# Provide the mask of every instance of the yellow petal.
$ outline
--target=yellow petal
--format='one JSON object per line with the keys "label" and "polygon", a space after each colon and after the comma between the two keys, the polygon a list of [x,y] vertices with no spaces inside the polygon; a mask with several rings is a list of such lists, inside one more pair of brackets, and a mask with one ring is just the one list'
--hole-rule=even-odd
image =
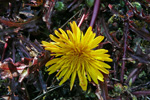
{"label": "yellow petal", "polygon": [[57,71],[61,66],[59,65],[54,66],[56,65],[50,67],[54,67],[49,71],[48,75],[49,73],[49,75]]}
{"label": "yellow petal", "polygon": [[56,30],[54,30],[54,33],[60,38],[62,38],[62,35]]}
{"label": "yellow petal", "polygon": [[96,71],[97,75],[97,79],[103,82],[104,81],[104,77],[101,72],[100,73],[97,69]]}
{"label": "yellow petal", "polygon": [[70,90],[72,90],[72,86],[73,87],[76,76],[76,71],[75,71],[72,73],[70,85]]}
{"label": "yellow petal", "polygon": [[60,28],[59,27],[59,31],[63,34],[61,35],[66,39],[68,39],[68,37],[65,31]]}
{"label": "yellow petal", "polygon": [[105,58],[104,61],[110,62],[114,61],[110,58]]}
{"label": "yellow petal", "polygon": [[[91,76],[94,82],[95,82],[93,78],[95,78],[95,77],[101,81],[105,81],[103,80],[103,76],[102,73],[99,71],[100,69],[104,71],[106,70],[106,74],[109,71],[102,67],[99,67],[96,65],[96,63],[93,62],[90,63],[91,67],[90,67],[90,71],[92,72],[88,74],[93,74],[96,73],[95,76],[94,75]],[[99,70],[98,69],[99,69]],[[104,69],[104,70],[103,70]],[[93,76],[93,77],[92,77]]]}
{"label": "yellow petal", "polygon": [[111,68],[111,66],[101,61],[95,60],[93,62],[92,60],[90,64],[94,66],[97,66],[101,68],[102,67],[107,68]]}
{"label": "yellow petal", "polygon": [[[67,71],[67,67],[71,67],[68,65],[70,65],[70,61],[66,60],[62,58],[64,60],[59,60],[61,61],[57,63],[60,63],[61,67],[59,71],[56,75],[57,77],[59,75],[58,79],[62,77],[62,75],[63,77],[65,73],[64,73],[66,69]],[[62,72],[62,74],[60,76],[59,74]],[[64,71],[64,72],[63,73],[63,71]]]}
{"label": "yellow petal", "polygon": [[68,67],[67,72],[64,76],[60,83],[58,84],[61,85],[68,79],[69,79],[70,76],[72,72],[69,70],[69,69]]}
{"label": "yellow petal", "polygon": [[98,49],[96,50],[92,50],[91,54],[95,55],[99,54],[103,54],[108,52],[108,50],[104,49]]}
{"label": "yellow petal", "polygon": [[78,71],[79,83],[80,85],[83,90],[86,91],[87,89],[87,80],[85,74],[85,72],[81,74],[80,70]]}
{"label": "yellow petal", "polygon": [[92,27],[89,27],[86,32],[85,35],[84,35],[82,40],[81,41],[82,45],[84,43],[86,46],[87,44],[90,39],[90,37],[92,33]]}
{"label": "yellow petal", "polygon": [[60,40],[51,34],[49,35],[52,40],[56,42],[62,42]]}
{"label": "yellow petal", "polygon": [[74,32],[74,28],[72,23],[70,21],[70,26],[73,32]]}
{"label": "yellow petal", "polygon": [[51,42],[43,45],[45,46],[43,47],[47,47],[58,48],[58,46]]}
{"label": "yellow petal", "polygon": [[106,74],[109,74],[109,71],[102,67],[100,68],[99,69],[99,70]]}
{"label": "yellow petal", "polygon": [[89,73],[87,73],[87,77],[89,81],[91,81],[91,77],[90,77]]}
{"label": "yellow petal", "polygon": [[99,65],[105,68],[111,68],[111,66],[103,62],[99,61],[99,63],[98,61]]}
{"label": "yellow petal", "polygon": [[49,42],[43,41],[42,42],[43,46],[49,46],[51,44]]}
{"label": "yellow petal", "polygon": [[60,58],[55,58],[47,62],[45,66],[46,66],[46,67],[55,63],[58,63],[56,62],[60,60]]}
{"label": "yellow petal", "polygon": [[85,71],[85,67],[86,67],[84,63],[84,61],[81,61],[82,68],[80,69],[82,69],[81,72],[84,73]]}
{"label": "yellow petal", "polygon": [[78,60],[76,66],[76,70],[78,71],[80,69],[81,65],[80,60]]}
{"label": "yellow petal", "polygon": [[93,67],[87,62],[85,63],[86,65],[86,70],[92,79],[96,84],[98,84],[97,77],[95,73],[96,73],[94,69],[95,68],[91,68]]}
{"label": "yellow petal", "polygon": [[[61,70],[58,73],[60,73],[60,75],[58,76],[58,79],[59,79],[64,76],[68,70],[68,68],[65,68],[64,70],[61,71]],[[57,76],[58,74],[56,76]],[[60,73],[61,72],[61,73]]]}
{"label": "yellow petal", "polygon": [[62,53],[58,53],[56,54],[50,54],[50,56],[55,56],[56,57],[64,55]]}
{"label": "yellow petal", "polygon": [[48,50],[52,52],[60,52],[60,49],[58,48],[46,47],[45,50]]}
{"label": "yellow petal", "polygon": [[59,65],[55,64],[53,65],[47,69],[47,71],[51,71],[52,70]]}
{"label": "yellow petal", "polygon": [[97,69],[101,71],[106,74],[109,74],[109,71],[104,68],[104,67],[99,64],[99,62],[94,61],[90,63],[95,70]]}
{"label": "yellow petal", "polygon": [[70,41],[74,42],[74,40],[72,32],[69,30],[67,30],[67,33],[69,37]]}
{"label": "yellow petal", "polygon": [[99,36],[97,37],[92,41],[88,44],[91,49],[97,47],[100,42],[104,39],[104,36]]}
{"label": "yellow petal", "polygon": [[106,57],[102,57],[98,56],[100,57],[94,57],[98,60],[110,62],[114,61],[110,58]]}
{"label": "yellow petal", "polygon": [[77,38],[78,31],[77,33],[77,30],[78,28],[76,22],[74,20],[73,23],[74,32],[73,32]]}
{"label": "yellow petal", "polygon": [[88,46],[88,44],[89,44],[93,41],[95,36],[97,35],[91,31],[89,36],[86,37],[84,43],[86,43],[84,44]]}

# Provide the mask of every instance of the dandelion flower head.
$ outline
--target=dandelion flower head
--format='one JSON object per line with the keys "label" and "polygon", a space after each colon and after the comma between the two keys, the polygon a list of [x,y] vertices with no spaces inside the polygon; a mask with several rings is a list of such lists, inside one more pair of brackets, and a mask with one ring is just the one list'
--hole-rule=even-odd
{"label": "dandelion flower head", "polygon": [[56,30],[54,31],[56,36],[50,34],[50,37],[53,42],[50,42],[42,41],[42,43],[45,48],[45,50],[47,50],[51,51],[51,56],[52,56],[56,57],[47,62],[45,66],[50,66],[47,71],[49,71],[49,74],[51,74],[58,71],[58,72],[56,75],[58,79],[62,79],[59,84],[60,85],[61,85],[65,82],[70,78],[71,78],[70,83],[70,90],[71,90],[74,84],[76,78],[78,75],[79,83],[79,84],[84,91],[88,90],[87,89],[88,80],[89,81],[94,81],[94,83],[98,84],[98,80],[102,81],[103,83],[104,79],[104,77],[102,73],[109,74],[108,68],[112,68],[111,67],[103,61],[112,62],[112,59],[111,59],[109,54],[105,54],[109,51],[105,49],[100,49],[94,50],[104,38],[104,36],[97,36],[96,38],[96,34],[92,32],[92,27],[89,27],[84,35],[82,31],[81,31],[75,22],[74,20],[71,24],[70,22],[70,24],[72,31],[68,30],[66,32],[60,28],[59,27],[59,32]]}

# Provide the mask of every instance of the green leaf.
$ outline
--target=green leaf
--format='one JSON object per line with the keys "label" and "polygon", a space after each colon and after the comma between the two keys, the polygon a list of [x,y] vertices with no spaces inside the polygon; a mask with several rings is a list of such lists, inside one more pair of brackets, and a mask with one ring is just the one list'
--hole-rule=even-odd
{"label": "green leaf", "polygon": [[138,97],[134,96],[133,95],[132,100],[137,100],[137,98]]}
{"label": "green leaf", "polygon": [[132,85],[132,77],[129,81],[129,87],[133,86]]}
{"label": "green leaf", "polygon": [[56,1],[55,8],[56,10],[60,11],[64,10],[64,6],[65,7],[63,2],[58,1],[57,3]]}
{"label": "green leaf", "polygon": [[141,11],[142,7],[140,3],[138,2],[132,2],[132,5],[137,8],[138,11]]}
{"label": "green leaf", "polygon": [[86,0],[86,3],[88,7],[92,7],[94,4],[94,0]]}

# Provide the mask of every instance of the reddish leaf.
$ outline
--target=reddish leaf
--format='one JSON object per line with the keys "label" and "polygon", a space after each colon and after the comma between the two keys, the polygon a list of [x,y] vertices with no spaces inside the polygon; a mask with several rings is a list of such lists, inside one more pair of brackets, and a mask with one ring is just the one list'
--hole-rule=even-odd
{"label": "reddish leaf", "polygon": [[14,27],[20,27],[25,23],[17,23],[6,20],[5,20],[1,18],[0,17],[0,22],[10,27],[16,26]]}
{"label": "reddish leaf", "polygon": [[49,0],[50,1],[46,1],[46,3],[44,5],[47,11],[44,15],[43,17],[43,21],[45,21],[48,28],[50,30],[51,23],[52,11],[55,5],[55,2],[52,1],[52,2]]}
{"label": "reddish leaf", "polygon": [[8,78],[12,79],[13,77],[17,77],[19,73],[20,73],[24,70],[23,69],[27,67],[27,66],[23,64],[19,66],[15,66],[18,65],[18,64],[15,65],[12,61],[11,59],[11,61],[2,63],[0,61],[0,70],[2,70],[0,74],[1,74],[1,78],[4,79]]}
{"label": "reddish leaf", "polygon": [[129,53],[132,58],[139,61],[139,62],[147,64],[148,63],[150,63],[150,58],[148,54],[143,53],[140,47],[141,46],[138,46],[136,51],[135,54]]}
{"label": "reddish leaf", "polygon": [[0,18],[0,22],[10,27],[24,27],[22,26],[29,27],[26,25],[33,23],[33,20],[34,22],[37,18],[36,17],[34,18],[28,19],[27,21],[22,23],[16,22],[14,22]]}
{"label": "reddish leaf", "polygon": [[110,98],[108,94],[107,80],[108,75],[104,74],[103,73],[104,77],[104,82],[100,82],[101,94],[104,100],[109,100]]}
{"label": "reddish leaf", "polygon": [[[146,40],[150,41],[150,34],[149,31],[146,28],[143,27],[143,28],[140,29],[139,28],[137,28],[137,26],[134,25],[133,27],[132,25],[130,25],[130,30],[137,34],[137,35],[143,38]],[[134,26],[135,26],[135,27]]]}
{"label": "reddish leaf", "polygon": [[147,3],[150,3],[150,0],[146,0]]}
{"label": "reddish leaf", "polygon": [[29,74],[29,69],[24,69],[26,70],[23,70],[19,78],[20,79],[17,81],[21,83],[25,77],[27,77]]}
{"label": "reddish leaf", "polygon": [[38,7],[42,5],[44,1],[42,0],[36,0],[35,2],[31,2],[34,4],[25,4],[33,7]]}
{"label": "reddish leaf", "polygon": [[101,21],[102,19],[102,25],[104,29],[105,36],[107,37],[108,41],[110,41],[110,43],[115,44],[113,45],[119,48],[119,46],[112,38],[109,32],[109,30],[106,25],[106,23],[103,17],[102,17]]}
{"label": "reddish leaf", "polygon": [[150,95],[150,90],[146,90],[144,91],[139,91],[133,92],[131,93],[139,97],[140,96]]}

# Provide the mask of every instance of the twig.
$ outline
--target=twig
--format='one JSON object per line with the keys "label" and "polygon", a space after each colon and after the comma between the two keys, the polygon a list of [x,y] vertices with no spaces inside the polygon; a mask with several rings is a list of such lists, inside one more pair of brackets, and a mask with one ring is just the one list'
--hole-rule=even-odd
{"label": "twig", "polygon": [[54,88],[49,88],[51,89],[46,92],[40,95],[33,99],[31,100],[36,100],[41,97],[54,90],[58,88],[64,86],[63,85],[59,86],[55,86]]}
{"label": "twig", "polygon": [[150,90],[146,90],[144,91],[140,91],[132,92],[132,94],[139,96],[150,95]]}
{"label": "twig", "polygon": [[6,49],[7,49],[8,43],[6,42],[3,49],[3,53],[2,56],[1,61],[3,61]]}
{"label": "twig", "polygon": [[83,14],[81,19],[78,25],[78,27],[80,27],[85,18],[85,14]]}
{"label": "twig", "polygon": [[[128,20],[129,19],[125,20],[124,27],[124,43],[123,54],[123,58],[127,58],[126,57],[127,43],[127,35],[129,31],[129,25]],[[121,74],[121,78],[120,76],[121,83],[123,83],[124,77],[125,61],[125,60],[122,61]]]}
{"label": "twig", "polygon": [[127,79],[125,82],[128,84],[130,79],[132,78],[132,82],[133,84],[135,80],[138,76],[143,70],[146,66],[144,66],[144,65],[140,63],[139,65],[138,63],[138,67],[133,70],[132,70]]}
{"label": "twig", "polygon": [[15,46],[15,42],[13,40],[12,45],[12,49],[13,55],[12,53],[13,62],[15,62],[15,51],[16,53]]}
{"label": "twig", "polygon": [[67,8],[71,8],[69,7],[73,6],[73,4],[78,0],[74,0]]}
{"label": "twig", "polygon": [[75,14],[68,20],[59,28],[62,28],[73,18],[79,13],[81,12],[83,8],[80,10]]}
{"label": "twig", "polygon": [[29,94],[27,90],[26,84],[23,82],[23,86],[25,87],[25,91],[27,95],[27,98],[30,100],[30,98]]}
{"label": "twig", "polygon": [[136,87],[131,88],[132,92],[139,90],[143,88],[148,88],[150,85],[150,81],[145,84],[141,84],[138,86],[134,86]]}
{"label": "twig", "polygon": [[[113,59],[114,63],[113,61],[114,74],[114,79],[117,79],[117,66],[116,61],[117,63],[115,56],[115,55],[114,53]],[[113,83],[116,83],[116,80],[114,80],[115,82]],[[115,53],[115,50],[114,51]]]}
{"label": "twig", "polygon": [[[90,9],[88,9],[88,11],[86,11],[86,9],[84,9],[84,13],[81,18],[79,23],[79,22],[78,27],[80,27],[84,20],[87,19],[88,16],[90,12]],[[86,13],[87,12],[87,13]]]}
{"label": "twig", "polygon": [[108,89],[106,79],[107,75],[103,74],[104,76],[104,82],[100,82],[101,93],[103,94],[101,94],[104,100],[109,100],[108,91]]}
{"label": "twig", "polygon": [[100,18],[103,28],[104,28],[104,32],[106,37],[108,40],[109,42],[110,40],[110,44],[111,43],[118,48],[120,48],[118,44],[114,41],[110,35],[108,27],[107,28],[106,23],[104,17],[102,16],[101,20]]}

